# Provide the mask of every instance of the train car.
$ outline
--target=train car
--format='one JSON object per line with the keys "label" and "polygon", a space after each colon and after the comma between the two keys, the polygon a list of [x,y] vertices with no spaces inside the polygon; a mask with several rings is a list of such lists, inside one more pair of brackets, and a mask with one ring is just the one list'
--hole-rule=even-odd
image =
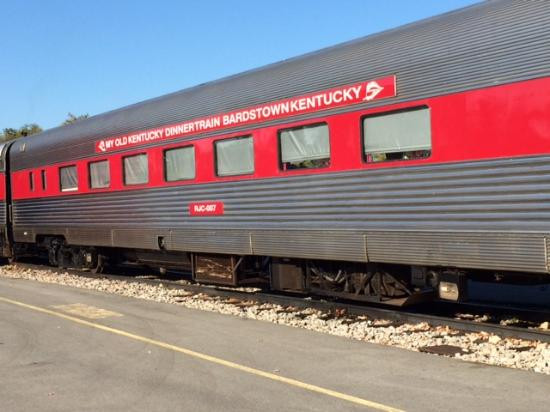
{"label": "train car", "polygon": [[8,236],[11,235],[11,231],[8,225],[8,216],[10,208],[10,197],[11,191],[7,189],[8,179],[8,173],[7,169],[8,165],[7,161],[7,154],[10,143],[0,144],[0,249],[1,253],[0,256],[11,256],[10,239]]}
{"label": "train car", "polygon": [[546,2],[490,1],[119,109],[17,141],[10,149],[10,168],[14,257],[45,251],[52,264],[102,270],[106,262],[133,261],[161,267],[191,267],[196,280],[233,285],[265,280],[274,289],[402,304],[436,296],[457,301],[467,297],[466,280],[478,276],[502,279],[511,276],[547,280],[550,266],[550,8]]}

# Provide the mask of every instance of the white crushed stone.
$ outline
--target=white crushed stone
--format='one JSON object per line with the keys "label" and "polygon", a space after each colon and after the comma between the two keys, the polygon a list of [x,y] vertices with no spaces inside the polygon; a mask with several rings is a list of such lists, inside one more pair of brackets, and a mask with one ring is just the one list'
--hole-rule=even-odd
{"label": "white crushed stone", "polygon": [[189,308],[203,310],[301,328],[362,341],[387,345],[417,351],[424,347],[444,345],[459,347],[462,351],[451,356],[467,361],[534,371],[539,373],[550,374],[550,344],[512,338],[502,338],[485,332],[473,333],[462,333],[446,326],[431,326],[426,323],[394,325],[391,321],[364,317],[349,318],[343,314],[335,317],[314,309],[305,309],[285,308],[277,304],[243,302],[239,300],[215,297],[186,291],[184,286],[177,290],[164,288],[162,284],[156,286],[119,280],[86,278],[66,273],[57,273],[53,271],[24,268],[13,265],[0,267],[0,277],[30,280],[47,283],[53,283],[160,302],[180,305]]}

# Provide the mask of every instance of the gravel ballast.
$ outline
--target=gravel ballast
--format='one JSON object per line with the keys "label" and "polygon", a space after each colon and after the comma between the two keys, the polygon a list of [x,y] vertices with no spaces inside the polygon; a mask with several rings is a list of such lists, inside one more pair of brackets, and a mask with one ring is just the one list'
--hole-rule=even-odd
{"label": "gravel ballast", "polygon": [[349,317],[344,314],[325,313],[315,309],[300,310],[267,303],[243,302],[235,299],[219,298],[187,291],[183,285],[181,289],[169,289],[164,287],[122,280],[102,279],[92,279],[67,273],[61,273],[46,269],[31,269],[11,265],[0,267],[0,277],[22,279],[88,289],[158,302],[180,305],[189,308],[203,310],[301,328],[371,343],[383,344],[416,351],[438,354],[468,361],[534,371],[539,373],[550,374],[550,344],[512,338],[502,338],[485,332],[473,333],[464,333],[445,326],[431,326],[426,323],[396,325],[389,321],[364,317]]}

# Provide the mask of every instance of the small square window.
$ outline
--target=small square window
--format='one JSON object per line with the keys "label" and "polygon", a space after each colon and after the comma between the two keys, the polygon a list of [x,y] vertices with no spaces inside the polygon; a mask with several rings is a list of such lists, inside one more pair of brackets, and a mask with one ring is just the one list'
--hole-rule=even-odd
{"label": "small square window", "polygon": [[76,166],[68,166],[59,168],[60,180],[60,185],[61,191],[74,191],[78,189],[77,169]]}
{"label": "small square window", "polygon": [[195,178],[195,150],[193,146],[187,146],[178,148],[170,149],[164,151],[165,180],[168,182],[191,179]]}
{"label": "small square window", "polygon": [[254,173],[254,155],[253,140],[251,136],[244,136],[235,138],[220,140],[215,142],[216,160],[216,172],[218,176],[228,176],[250,174]]}
{"label": "small square window", "polygon": [[123,158],[124,170],[124,185],[133,185],[144,184],[148,183],[149,176],[148,175],[148,158],[147,154],[139,154]]}
{"label": "small square window", "polygon": [[101,161],[89,163],[89,176],[90,188],[94,189],[99,188],[108,188],[110,185],[110,173],[109,162],[110,161],[106,160]]}
{"label": "small square window", "polygon": [[284,129],[279,131],[279,135],[281,166],[282,170],[303,169],[326,167],[330,165],[330,152],[329,131],[328,124],[322,124],[308,125],[295,128]]}

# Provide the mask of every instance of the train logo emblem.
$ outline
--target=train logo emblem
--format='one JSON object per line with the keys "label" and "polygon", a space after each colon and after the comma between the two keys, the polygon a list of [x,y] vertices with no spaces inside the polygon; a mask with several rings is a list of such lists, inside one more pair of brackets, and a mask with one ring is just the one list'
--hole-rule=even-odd
{"label": "train logo emblem", "polygon": [[381,86],[375,81],[370,81],[366,86],[366,92],[365,96],[363,100],[366,101],[370,101],[374,99],[374,98],[385,88]]}
{"label": "train logo emblem", "polygon": [[105,142],[106,141],[102,140],[98,143],[98,148],[101,152],[105,152],[106,151],[106,147]]}

